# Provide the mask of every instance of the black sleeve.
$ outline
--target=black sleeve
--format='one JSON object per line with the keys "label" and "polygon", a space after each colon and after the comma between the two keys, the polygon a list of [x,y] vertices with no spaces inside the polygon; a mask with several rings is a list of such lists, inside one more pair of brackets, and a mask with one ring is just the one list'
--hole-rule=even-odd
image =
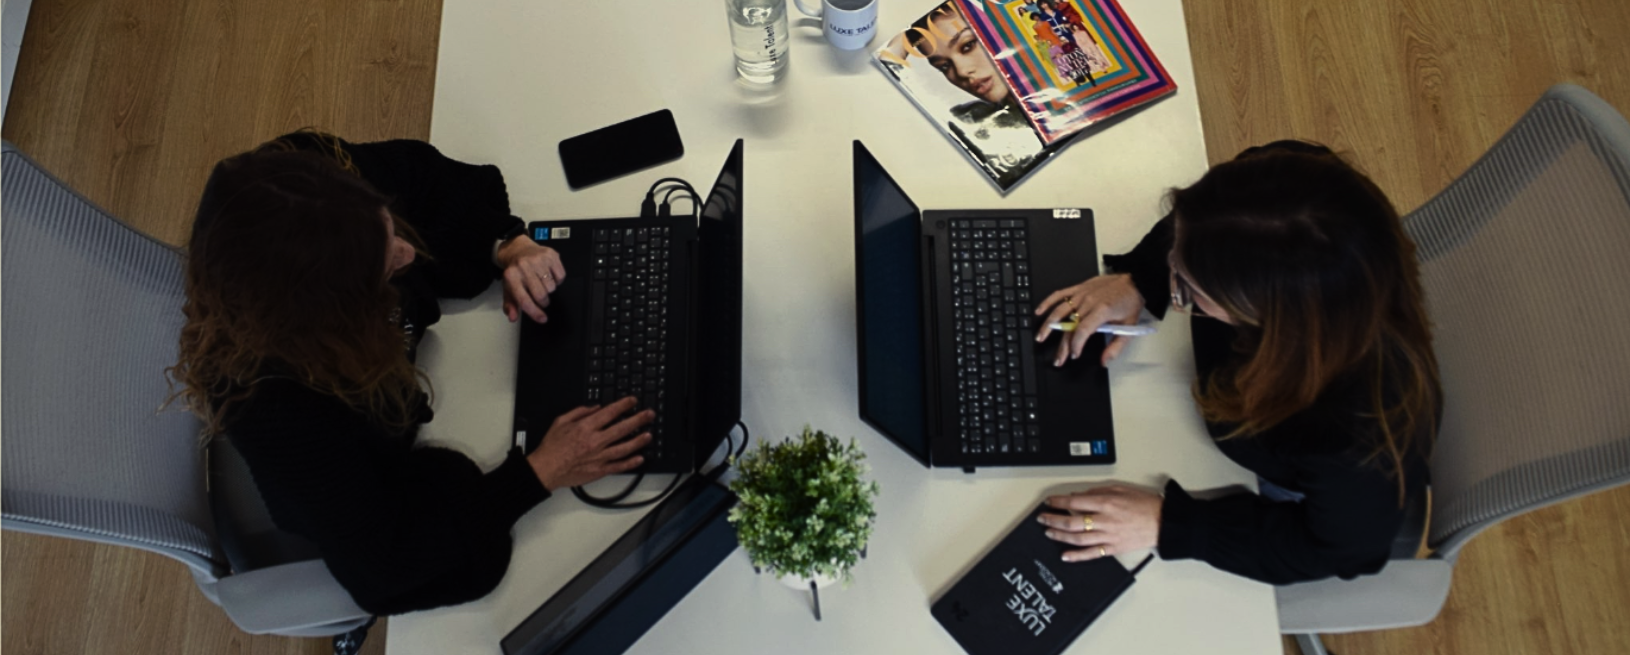
{"label": "black sleeve", "polygon": [[1146,308],[1158,319],[1163,319],[1170,302],[1170,270],[1167,257],[1174,240],[1173,216],[1167,215],[1152,228],[1132,251],[1121,255],[1104,255],[1105,267],[1113,272],[1130,274],[1134,284],[1144,299]]}
{"label": "black sleeve", "polygon": [[549,495],[517,449],[494,471],[482,474],[473,462],[456,452],[434,448],[380,447],[383,436],[364,417],[337,400],[294,383],[267,382],[233,414],[229,436],[248,462],[254,480],[279,527],[314,541],[331,571],[362,608],[381,616],[470,601],[482,597],[495,588],[507,570],[513,523]]}
{"label": "black sleeve", "polygon": [[493,245],[523,225],[521,220],[511,215],[505,181],[497,166],[467,164],[446,157],[428,143],[409,140],[394,140],[383,142],[345,145],[361,175],[378,189],[392,198],[392,210],[416,229],[432,258],[416,265],[424,269],[437,296],[467,298],[480,294],[502,273],[492,262]]}
{"label": "black sleeve", "polygon": [[1347,579],[1381,570],[1388,558],[1392,541],[1404,519],[1395,481],[1376,467],[1343,455],[1308,455],[1295,483],[1306,497],[1300,502],[1273,502],[1255,494],[1243,493],[1212,500],[1193,499],[1175,480],[1167,483],[1162,509],[1158,549],[1163,559],[1197,558],[1225,571],[1272,584],[1285,584],[1337,576]]}

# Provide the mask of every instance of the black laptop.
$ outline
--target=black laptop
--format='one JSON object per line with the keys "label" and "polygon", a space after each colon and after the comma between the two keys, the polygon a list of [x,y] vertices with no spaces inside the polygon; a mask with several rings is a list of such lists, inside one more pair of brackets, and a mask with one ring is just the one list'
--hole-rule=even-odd
{"label": "black laptop", "polygon": [[687,595],[737,548],[738,542],[727,515],[738,500],[734,494],[707,475],[693,475],[500,641],[503,655],[593,655],[625,652]]}
{"label": "black laptop", "polygon": [[639,398],[639,409],[652,408],[658,413],[649,428],[653,438],[639,472],[689,472],[700,468],[740,418],[743,142],[737,140],[697,218],[689,214],[660,217],[545,221],[528,224],[531,238],[558,251],[568,276],[551,297],[546,324],[523,319],[519,353],[513,435],[530,450],[536,447],[556,417],[578,406],[609,403],[628,396]]}
{"label": "black laptop", "polygon": [[1058,339],[1036,344],[1034,308],[1047,294],[1098,274],[1094,227],[1091,209],[975,210],[933,210],[922,212],[859,141],[854,142],[854,185],[860,417],[929,467],[963,467],[1114,463],[1115,456],[1107,370],[1096,363],[1104,344],[1104,336],[1094,334],[1081,358],[1057,369],[1052,365]]}

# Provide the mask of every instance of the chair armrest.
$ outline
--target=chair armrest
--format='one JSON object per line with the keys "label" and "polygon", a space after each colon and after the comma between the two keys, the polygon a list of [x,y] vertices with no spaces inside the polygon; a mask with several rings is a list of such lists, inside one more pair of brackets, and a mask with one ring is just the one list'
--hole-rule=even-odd
{"label": "chair armrest", "polygon": [[372,615],[355,604],[349,593],[335,580],[323,560],[309,560],[264,568],[221,578],[216,587],[222,607],[239,628],[251,634],[277,634],[289,636],[326,636],[344,633],[366,622]]}
{"label": "chair armrest", "polygon": [[1379,573],[1350,580],[1332,579],[1275,587],[1281,633],[1290,634],[1355,632],[1422,625],[1433,620],[1442,608],[1448,594],[1452,577],[1452,563],[1437,559],[1393,560]]}

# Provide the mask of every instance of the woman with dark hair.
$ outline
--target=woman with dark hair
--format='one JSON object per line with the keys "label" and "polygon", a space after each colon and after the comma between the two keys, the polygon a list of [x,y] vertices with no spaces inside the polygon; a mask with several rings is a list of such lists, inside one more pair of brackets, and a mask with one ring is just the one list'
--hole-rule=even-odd
{"label": "woman with dark hair", "polygon": [[[1207,429],[1223,453],[1259,476],[1261,495],[1238,494],[1211,500],[1195,499],[1173,480],[1162,496],[1118,484],[1049,499],[1049,505],[1072,513],[1043,515],[1049,537],[1078,547],[1064,555],[1071,562],[1156,546],[1163,559],[1197,558],[1227,571],[1274,584],[1375,573],[1385,565],[1397,536],[1421,529],[1405,516],[1426,493],[1428,458],[1440,413],[1441,393],[1414,252],[1395,209],[1374,183],[1322,146],[1284,140],[1249,150],[1171,195],[1171,212],[1128,254],[1104,258],[1113,272],[1055,292],[1036,308],[1045,325],[1076,315],[1081,325],[1060,342],[1055,366],[1079,357],[1088,338],[1104,323],[1134,323],[1145,309],[1161,318],[1169,307],[1192,313],[1192,338],[1198,375],[1193,392]],[[1129,341],[1118,336],[1104,349],[1100,363],[1107,365]]]}
{"label": "woman with dark hair", "polygon": [[523,237],[521,221],[510,215],[503,179],[496,167],[464,164],[444,157],[428,144],[409,140],[355,145],[324,134],[296,133],[218,163],[207,183],[187,248],[185,316],[178,363],[168,371],[185,403],[205,422],[205,437],[227,437],[244,458],[277,526],[313,542],[337,580],[369,613],[387,615],[465,602],[487,595],[507,572],[513,522],[561,487],[580,485],[641,464],[637,451],[650,440],[639,432],[650,412],[616,420],[633,409],[633,399],[575,410],[556,419],[538,449],[528,455],[515,448],[495,470],[484,473],[469,458],[451,450],[414,444],[418,427],[432,419],[426,377],[414,364],[416,348],[427,327],[439,320],[438,297],[474,297],[496,279],[504,280],[504,313],[544,321],[549,294],[566,274],[556,253]]}

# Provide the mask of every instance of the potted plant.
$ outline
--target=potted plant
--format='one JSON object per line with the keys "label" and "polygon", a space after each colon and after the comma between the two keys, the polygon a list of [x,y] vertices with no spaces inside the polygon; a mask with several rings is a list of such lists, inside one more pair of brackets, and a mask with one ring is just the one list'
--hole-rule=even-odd
{"label": "potted plant", "polygon": [[873,499],[878,493],[877,482],[863,480],[865,455],[852,438],[847,446],[837,438],[806,426],[800,436],[771,445],[764,442],[732,464],[738,474],[729,486],[739,496],[739,504],[728,513],[741,545],[746,549],[756,569],[768,569],[790,584],[813,591],[838,579],[851,580],[850,570],[865,553],[874,517]]}

